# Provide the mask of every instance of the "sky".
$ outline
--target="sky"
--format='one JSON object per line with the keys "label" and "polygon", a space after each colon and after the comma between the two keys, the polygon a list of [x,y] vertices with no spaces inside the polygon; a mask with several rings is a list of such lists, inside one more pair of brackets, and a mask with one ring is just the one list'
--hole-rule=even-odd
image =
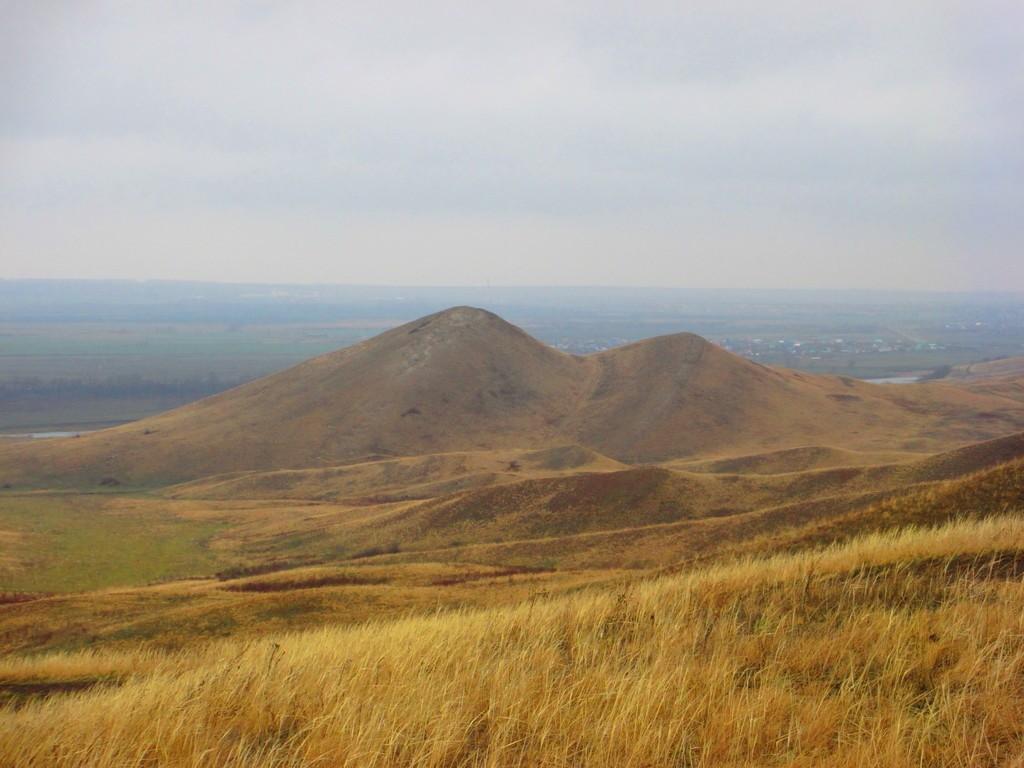
{"label": "sky", "polygon": [[645,285],[699,288],[820,288],[1024,291],[1024,3],[1015,1],[645,2],[428,2],[68,2],[0,0],[0,278],[108,278],[420,285]]}

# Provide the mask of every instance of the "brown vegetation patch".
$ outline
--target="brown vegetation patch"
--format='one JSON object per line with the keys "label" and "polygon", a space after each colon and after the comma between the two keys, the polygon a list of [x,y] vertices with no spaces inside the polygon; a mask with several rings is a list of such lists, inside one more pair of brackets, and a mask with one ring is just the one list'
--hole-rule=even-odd
{"label": "brown vegetation patch", "polygon": [[[980,553],[967,553],[945,558],[935,557],[914,560],[900,567],[911,574],[937,576],[948,582],[954,582],[961,579],[976,580],[1018,580],[1024,577],[1024,550],[1005,550]],[[893,566],[885,566],[891,570]]]}
{"label": "brown vegetation patch", "polygon": [[275,580],[247,581],[235,584],[224,585],[222,589],[235,592],[274,592],[309,589],[336,586],[372,585],[384,583],[390,580],[385,577],[373,577],[344,573],[346,574],[328,574],[288,580]]}
{"label": "brown vegetation patch", "polygon": [[386,554],[397,554],[401,549],[399,542],[394,542],[383,546],[374,546],[357,551],[350,556],[350,559],[363,559]]}
{"label": "brown vegetation patch", "polygon": [[537,567],[513,567],[490,571],[471,571],[433,580],[430,586],[452,586],[468,582],[494,578],[501,578],[514,576],[547,573],[553,572],[554,569]]}
{"label": "brown vegetation patch", "polygon": [[569,487],[559,491],[549,500],[548,507],[552,512],[557,512],[588,505],[598,505],[605,506],[635,503],[652,493],[662,484],[673,478],[668,470],[653,468],[642,468],[623,472],[580,475]]}
{"label": "brown vegetation patch", "polygon": [[214,576],[221,581],[226,581],[255,576],[303,567],[321,564],[320,560],[305,559],[307,560],[277,560],[250,566],[233,566],[217,572]]}
{"label": "brown vegetation patch", "polygon": [[52,593],[42,593],[26,592],[11,591],[7,592],[0,592],[0,605],[24,603],[41,599],[45,597],[51,596]]}
{"label": "brown vegetation patch", "polygon": [[0,709],[19,709],[27,704],[57,695],[88,690],[102,683],[114,683],[118,681],[108,678],[55,681],[6,681],[0,680]]}
{"label": "brown vegetation patch", "polygon": [[393,493],[395,494],[376,494],[368,496],[345,497],[338,500],[339,502],[348,506],[362,507],[396,503],[406,501],[413,501],[424,500],[431,497],[427,494]]}

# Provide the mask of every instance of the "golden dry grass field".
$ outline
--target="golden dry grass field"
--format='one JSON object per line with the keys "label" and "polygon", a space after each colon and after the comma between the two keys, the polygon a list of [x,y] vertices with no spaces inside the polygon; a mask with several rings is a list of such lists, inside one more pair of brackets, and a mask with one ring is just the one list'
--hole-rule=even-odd
{"label": "golden dry grass field", "polygon": [[24,766],[498,766],[833,765],[838,766],[1015,765],[1024,755],[1024,521],[1015,516],[872,535],[824,549],[734,562],[566,597],[537,599],[502,609],[445,611],[434,615],[211,644],[185,653],[82,653],[3,661],[0,676],[29,688],[79,681],[79,690],[0,712],[0,753]]}

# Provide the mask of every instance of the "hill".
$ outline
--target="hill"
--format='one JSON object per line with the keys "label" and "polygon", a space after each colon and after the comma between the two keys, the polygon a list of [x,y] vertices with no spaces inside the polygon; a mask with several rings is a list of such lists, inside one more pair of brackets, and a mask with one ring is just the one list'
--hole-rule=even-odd
{"label": "hill", "polygon": [[[214,637],[259,639],[273,632],[337,624],[357,624],[448,608],[500,606],[601,585],[612,586],[650,577],[651,569],[674,572],[730,559],[806,549],[910,525],[943,525],[960,519],[1018,515],[1024,507],[1024,433],[910,461],[765,474],[687,472],[661,467],[626,467],[574,446],[530,452],[459,454],[412,460],[383,460],[347,467],[355,474],[335,477],[335,470],[254,473],[173,487],[163,494],[30,492],[1,496],[0,621],[0,652],[14,655],[89,648],[106,653],[175,648],[192,652]],[[6,683],[0,673],[0,711],[6,697],[52,696],[65,688]],[[423,498],[387,498],[403,488],[425,493]],[[475,478],[465,489],[444,488],[466,477]],[[351,499],[349,482],[371,496]],[[259,498],[233,498],[246,490]]]}
{"label": "hill", "polygon": [[682,460],[666,464],[684,471],[707,473],[778,474],[844,467],[867,466],[903,462],[921,458],[921,454],[905,452],[886,452],[882,451],[866,452],[845,450],[821,446],[806,446],[782,450],[710,460]]}
{"label": "hill", "polygon": [[[171,636],[255,632],[262,626],[308,626],[311,622],[363,620],[383,613],[455,600],[463,604],[522,597],[526,577],[537,589],[611,578],[617,570],[661,567],[741,553],[762,553],[819,544],[910,523],[941,523],[964,516],[1001,514],[1024,508],[1024,435],[1015,435],[910,462],[763,475],[692,473],[657,467],[624,467],[572,447],[521,454],[452,454],[432,464],[435,469],[506,467],[510,458],[523,464],[494,481],[489,471],[433,483],[420,483],[424,462],[387,460],[352,466],[354,477],[320,479],[321,470],[263,473],[177,486],[163,494],[34,492],[2,496],[0,588],[16,593],[18,601],[0,612],[0,648],[34,648],[39,642],[60,647],[105,643],[118,636],[171,643]],[[471,589],[445,594],[438,590],[405,591],[395,568],[452,567],[456,564],[470,575]],[[231,580],[248,576],[307,585],[300,590],[274,589],[265,594],[233,591]],[[388,579],[336,583],[338,570],[390,568]],[[481,580],[482,566],[510,576],[506,585]],[[387,492],[380,487],[410,478],[417,484]],[[370,496],[337,498],[351,490],[350,481]],[[117,592],[80,592],[107,587]],[[283,473],[289,482],[271,482]]]}
{"label": "hill", "polygon": [[69,439],[12,443],[0,447],[0,482],[18,486],[95,486],[101,482],[150,487],[235,472],[332,467],[380,458],[505,449],[529,450],[577,444],[618,461],[634,463],[693,457],[711,458],[814,445],[866,451],[935,451],[1024,429],[1024,403],[997,392],[978,392],[942,383],[884,387],[853,380],[768,368],[733,355],[690,333],[664,336],[584,357],[562,354],[488,312],[460,306],[399,327],[364,342],[157,417]]}
{"label": "hill", "polygon": [[1019,376],[1024,375],[1024,356],[1015,356],[980,362],[953,366],[945,376],[950,379],[974,381],[1011,376]]}
{"label": "hill", "polygon": [[219,499],[295,499],[328,500],[360,504],[406,499],[429,498],[473,488],[518,481],[529,477],[624,469],[626,465],[579,446],[558,446],[530,451],[506,450],[442,453],[402,458],[376,460],[316,469],[239,472],[212,476],[170,487],[165,493],[174,498]]}

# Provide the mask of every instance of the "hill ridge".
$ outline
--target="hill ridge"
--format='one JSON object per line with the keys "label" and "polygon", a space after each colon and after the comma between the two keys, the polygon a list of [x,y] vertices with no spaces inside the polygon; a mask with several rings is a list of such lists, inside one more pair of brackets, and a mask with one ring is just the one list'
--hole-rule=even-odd
{"label": "hill ridge", "polygon": [[142,421],[72,439],[0,446],[0,483],[92,486],[107,477],[126,484],[157,486],[237,471],[312,468],[338,465],[366,456],[409,457],[456,451],[548,448],[575,443],[620,462],[639,463],[762,452],[819,443],[845,449],[931,452],[1024,430],[1024,403],[948,385],[907,385],[896,388],[767,367],[734,355],[691,333],[667,334],[586,356],[570,355],[546,345],[488,310],[462,306],[440,311],[237,388]]}

